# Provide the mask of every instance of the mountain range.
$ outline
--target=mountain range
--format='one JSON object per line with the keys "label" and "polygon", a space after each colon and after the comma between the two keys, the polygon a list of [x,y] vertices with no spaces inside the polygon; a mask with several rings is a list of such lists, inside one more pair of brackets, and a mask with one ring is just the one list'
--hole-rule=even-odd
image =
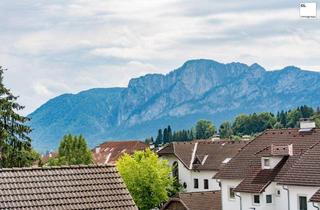
{"label": "mountain range", "polygon": [[301,105],[318,106],[320,102],[320,73],[312,71],[307,71],[293,66],[289,66],[279,70],[268,71],[258,64],[248,65],[237,62],[225,64],[210,60],[200,59],[187,61],[180,67],[165,75],[161,74],[150,74],[137,78],[131,79],[127,88],[99,88],[87,90],[76,94],[66,94],[53,98],[29,115],[31,119],[29,123],[33,130],[31,134],[34,148],[41,152],[56,149],[62,136],[67,133],[78,134],[83,134],[91,147],[96,145],[106,140],[137,139],[143,139],[152,135],[156,135],[157,129],[169,125],[175,130],[192,127],[198,119],[212,120],[217,126],[225,120],[231,120],[236,114],[266,111],[274,112],[289,109]]}

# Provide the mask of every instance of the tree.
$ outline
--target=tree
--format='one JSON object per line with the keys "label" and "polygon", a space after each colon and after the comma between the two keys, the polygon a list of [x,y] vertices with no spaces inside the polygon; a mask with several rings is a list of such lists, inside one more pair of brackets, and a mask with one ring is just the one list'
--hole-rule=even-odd
{"label": "tree", "polygon": [[173,137],[171,126],[169,125],[167,129],[168,129],[168,142],[171,142]]}
{"label": "tree", "polygon": [[157,147],[163,143],[163,138],[162,129],[159,129],[158,132],[158,134],[156,138],[155,145]]}
{"label": "tree", "polygon": [[13,95],[9,89],[4,86],[3,81],[3,76],[4,70],[0,65],[0,152],[1,156],[0,161],[0,168],[9,167],[16,167],[31,166],[35,161],[39,160],[39,156],[36,152],[32,150],[30,137],[28,136],[31,131],[30,127],[25,124],[29,121],[29,118],[20,115],[17,112],[25,108],[17,103],[17,97]]}
{"label": "tree", "polygon": [[131,156],[127,154],[123,155],[116,163],[117,168],[135,202],[141,210],[147,210],[152,209],[159,206],[163,202],[167,201],[169,197],[168,194],[172,191],[173,187],[173,178],[169,175],[171,175],[171,168],[168,164],[167,160],[160,160],[156,154],[149,149],[145,151],[137,151]]}
{"label": "tree", "polygon": [[169,135],[168,130],[166,127],[163,132],[163,143],[165,144],[169,142]]}
{"label": "tree", "polygon": [[214,125],[211,121],[205,120],[199,120],[196,125],[196,139],[206,139],[211,137],[215,134],[216,130]]}
{"label": "tree", "polygon": [[52,158],[48,161],[48,165],[68,165],[91,164],[93,159],[92,154],[90,150],[87,145],[86,141],[83,137],[82,135],[78,136],[72,136],[70,133],[69,135],[65,135],[61,141],[60,144],[58,152],[58,156],[56,158]]}
{"label": "tree", "polygon": [[230,138],[233,134],[232,126],[230,122],[226,121],[224,122],[220,125],[219,133],[221,138]]}

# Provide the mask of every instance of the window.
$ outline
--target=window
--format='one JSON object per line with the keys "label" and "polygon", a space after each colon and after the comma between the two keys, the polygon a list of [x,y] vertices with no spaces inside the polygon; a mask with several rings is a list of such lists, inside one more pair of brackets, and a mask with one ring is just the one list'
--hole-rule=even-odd
{"label": "window", "polygon": [[229,190],[229,199],[235,199],[235,195],[234,188],[230,187]]}
{"label": "window", "polygon": [[270,167],[270,159],[266,159],[268,158],[264,159],[264,166],[266,167]]}
{"label": "window", "polygon": [[199,188],[199,183],[198,179],[194,179],[194,188],[197,189]]}
{"label": "window", "polygon": [[175,160],[172,166],[172,174],[176,181],[178,182],[179,180],[179,175],[178,166],[178,162],[176,161]]}
{"label": "window", "polygon": [[267,204],[271,204],[272,202],[272,195],[266,195],[266,202]]}
{"label": "window", "polygon": [[276,190],[276,196],[280,197],[281,192],[278,188],[278,190]]}
{"label": "window", "polygon": [[256,204],[260,204],[260,195],[253,195],[253,203]]}
{"label": "window", "polygon": [[299,210],[307,210],[307,197],[305,196],[299,196],[298,198],[299,206]]}
{"label": "window", "polygon": [[209,183],[208,179],[204,179],[204,189],[209,189]]}

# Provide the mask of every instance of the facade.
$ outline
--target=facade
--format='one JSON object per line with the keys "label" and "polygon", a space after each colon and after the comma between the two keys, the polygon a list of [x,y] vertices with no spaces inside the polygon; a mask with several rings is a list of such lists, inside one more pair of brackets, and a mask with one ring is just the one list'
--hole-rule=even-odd
{"label": "facade", "polygon": [[161,209],[162,210],[221,210],[221,196],[220,191],[206,191],[206,192],[184,193],[180,193],[175,197],[170,199]]}
{"label": "facade", "polygon": [[223,141],[194,141],[190,142],[176,142],[168,144],[157,153],[162,158],[168,160],[170,165],[173,167],[173,176],[177,178],[182,186],[184,187],[186,192],[194,192],[213,191],[220,190],[219,183],[212,177],[218,172],[220,168],[233,158],[247,142]]}
{"label": "facade", "polygon": [[115,164],[115,163],[122,155],[126,153],[130,155],[134,153],[134,151],[140,150],[144,150],[150,147],[148,146],[150,145],[143,143],[145,142],[137,141],[110,141],[103,143],[93,149],[92,151],[95,164]]}
{"label": "facade", "polygon": [[219,180],[221,185],[222,209],[227,210],[310,210],[319,209],[320,195],[319,191],[320,187],[320,129],[317,129],[313,128],[267,130],[249,143],[223,168],[214,177]]}
{"label": "facade", "polygon": [[93,165],[89,166],[75,166],[32,168],[20,168],[0,169],[0,183],[1,187],[0,194],[0,209],[13,210],[32,210],[55,209],[59,210],[78,209],[108,209],[131,210],[138,210],[132,198],[124,184],[120,176],[114,166],[98,166]]}

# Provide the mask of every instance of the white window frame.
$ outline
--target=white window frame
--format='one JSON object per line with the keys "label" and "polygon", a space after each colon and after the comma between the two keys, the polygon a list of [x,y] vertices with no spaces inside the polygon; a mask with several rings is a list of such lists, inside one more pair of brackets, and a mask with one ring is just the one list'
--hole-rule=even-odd
{"label": "white window frame", "polygon": [[229,186],[227,187],[228,199],[231,201],[235,201],[236,199],[236,194],[237,193],[233,192],[234,193],[234,197],[233,198],[230,196],[231,188],[234,189],[236,188],[233,186]]}
{"label": "white window frame", "polygon": [[[272,205],[273,203],[273,195],[271,194],[266,194],[265,197],[265,201],[267,205]],[[268,203],[267,200],[267,196],[271,196],[271,203]]]}
{"label": "white window frame", "polygon": [[299,209],[300,205],[300,199],[298,198],[302,197],[306,197],[306,199],[307,203],[306,201],[307,206],[307,210],[308,210],[308,196],[305,194],[297,194],[297,210],[301,210]]}
{"label": "white window frame", "polygon": [[[262,205],[261,204],[261,195],[259,194],[253,194],[252,197],[252,201],[253,205],[258,206]],[[256,196],[259,196],[259,203],[255,203],[254,197]]]}
{"label": "white window frame", "polygon": [[[262,159],[263,169],[271,169],[271,159],[267,157],[263,157]],[[269,162],[269,166],[266,166],[265,163],[266,160],[270,161]]]}

